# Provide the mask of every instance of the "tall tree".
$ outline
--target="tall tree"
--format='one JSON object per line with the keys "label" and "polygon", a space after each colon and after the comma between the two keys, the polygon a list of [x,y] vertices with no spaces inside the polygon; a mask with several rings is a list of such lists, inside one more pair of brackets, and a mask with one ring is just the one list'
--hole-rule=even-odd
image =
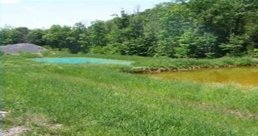
{"label": "tall tree", "polygon": [[26,38],[29,43],[32,43],[37,45],[41,45],[41,46],[45,45],[45,40],[43,38],[44,34],[45,36],[45,31],[40,29],[33,29],[35,30],[31,30],[27,35]]}

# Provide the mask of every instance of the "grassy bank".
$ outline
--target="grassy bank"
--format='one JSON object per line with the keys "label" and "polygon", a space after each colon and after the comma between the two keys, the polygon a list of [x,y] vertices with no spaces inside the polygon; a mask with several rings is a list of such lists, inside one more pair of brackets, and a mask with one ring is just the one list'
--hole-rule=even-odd
{"label": "grassy bank", "polygon": [[251,66],[258,66],[258,61],[252,58],[247,57],[233,58],[227,57],[223,57],[225,58],[209,59],[180,59],[162,58],[158,58],[140,59],[136,59],[135,63],[133,65],[134,67],[124,69],[124,71],[130,72],[133,73],[148,73],[170,71],[184,71],[201,69],[212,68],[236,67]]}
{"label": "grassy bank", "polygon": [[258,59],[256,59],[249,57],[226,57],[214,59],[194,59],[190,58],[180,59],[174,59],[166,57],[148,57],[130,56],[112,55],[82,54],[72,55],[74,54],[67,55],[67,53],[58,53],[53,55],[49,55],[47,56],[54,57],[90,57],[103,58],[116,59],[125,60],[129,60],[134,62],[132,66],[133,67],[129,67],[123,68],[123,71],[131,73],[150,73],[154,72],[173,71],[178,71],[202,69],[211,68],[235,67],[252,66],[258,66]]}
{"label": "grassy bank", "polygon": [[[5,57],[3,64],[4,69],[3,96],[4,106],[3,110],[9,111],[3,122],[5,130],[17,126],[23,126],[30,129],[23,135],[183,135],[192,135],[196,136],[205,135],[239,135],[243,136],[250,135],[258,135],[258,99],[258,90],[254,88],[246,89],[226,85],[216,86],[205,85],[191,82],[173,81],[156,80],[144,75],[137,75],[120,72],[121,66],[97,65],[57,65],[32,62],[22,57]],[[126,57],[121,59],[138,60],[143,60],[143,58],[137,57]],[[149,57],[141,64],[137,63],[134,65],[150,64]]]}

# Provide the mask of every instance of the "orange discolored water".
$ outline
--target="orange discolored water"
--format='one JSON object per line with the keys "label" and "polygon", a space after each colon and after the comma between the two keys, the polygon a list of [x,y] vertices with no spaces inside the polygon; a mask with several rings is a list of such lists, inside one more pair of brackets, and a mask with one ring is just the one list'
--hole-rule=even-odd
{"label": "orange discolored water", "polygon": [[258,86],[258,68],[254,67],[242,67],[238,68],[227,68],[211,69],[207,69],[192,71],[187,71],[171,72],[167,72],[156,74],[154,74],[150,75],[158,78],[176,80],[187,80],[200,82],[209,83],[226,83],[224,84],[231,83],[235,83],[239,84],[244,85]]}

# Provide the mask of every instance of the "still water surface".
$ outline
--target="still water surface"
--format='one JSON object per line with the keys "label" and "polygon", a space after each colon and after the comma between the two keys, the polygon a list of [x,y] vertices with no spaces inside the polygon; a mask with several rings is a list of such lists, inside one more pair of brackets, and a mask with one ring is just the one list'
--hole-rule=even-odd
{"label": "still water surface", "polygon": [[125,65],[129,65],[133,62],[129,61],[120,60],[106,59],[96,58],[80,57],[66,57],[62,58],[35,58],[31,60],[38,62],[42,62],[56,64],[87,64],[85,63],[92,64],[114,64]]}
{"label": "still water surface", "polygon": [[176,80],[187,80],[200,82],[205,83],[221,83],[225,84],[232,83],[236,83],[241,85],[252,86],[258,86],[258,68],[254,67],[242,67],[238,68],[227,68],[211,69],[207,69],[192,71],[169,72],[168,72],[150,75],[152,76],[163,79]]}

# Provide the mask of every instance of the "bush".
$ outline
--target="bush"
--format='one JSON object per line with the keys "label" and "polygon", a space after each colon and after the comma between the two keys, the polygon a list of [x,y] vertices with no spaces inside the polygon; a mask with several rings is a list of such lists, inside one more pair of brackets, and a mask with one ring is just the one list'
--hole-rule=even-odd
{"label": "bush", "polygon": [[258,58],[258,49],[256,48],[255,48],[252,53],[252,57]]}
{"label": "bush", "polygon": [[120,49],[118,44],[110,44],[108,45],[103,47],[101,46],[95,46],[91,47],[89,52],[95,54],[120,54],[120,50],[122,49]]}
{"label": "bush", "polygon": [[224,43],[220,45],[220,48],[224,51],[225,51],[227,56],[242,56],[244,53],[243,52],[245,41],[244,42],[244,37],[240,36],[236,36],[232,34],[230,37],[229,42],[230,43]]}

